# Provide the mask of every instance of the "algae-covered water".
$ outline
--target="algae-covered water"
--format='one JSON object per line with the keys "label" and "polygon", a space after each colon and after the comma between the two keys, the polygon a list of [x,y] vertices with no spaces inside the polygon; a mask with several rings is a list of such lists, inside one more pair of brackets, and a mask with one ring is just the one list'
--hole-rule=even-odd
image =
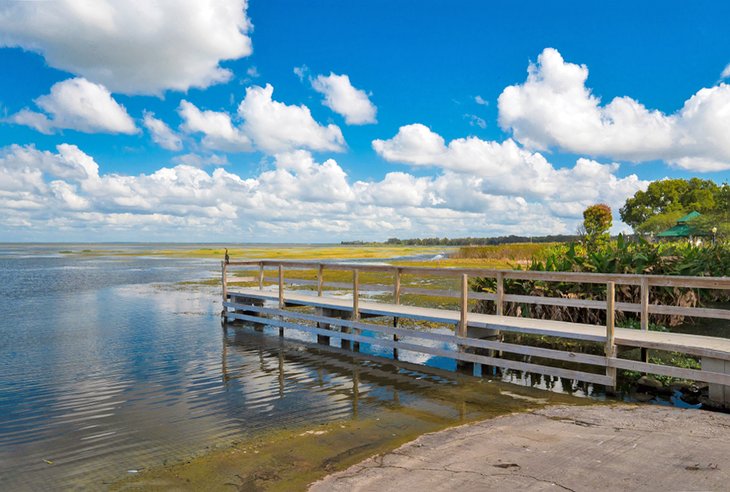
{"label": "algae-covered water", "polygon": [[380,358],[316,346],[306,339],[282,339],[244,327],[223,330],[220,323],[220,295],[216,286],[180,286],[177,282],[217,277],[219,260],[142,255],[145,248],[122,245],[90,247],[96,254],[61,254],[67,245],[0,245],[0,490],[93,489],[124,487],[127,479],[138,485],[172,484],[163,472],[179,466],[205,463],[189,472],[191,482],[213,470],[220,470],[214,489],[249,484],[270,487],[303,486],[308,480],[421,433],[454,424],[571,398],[404,363],[399,365]]}

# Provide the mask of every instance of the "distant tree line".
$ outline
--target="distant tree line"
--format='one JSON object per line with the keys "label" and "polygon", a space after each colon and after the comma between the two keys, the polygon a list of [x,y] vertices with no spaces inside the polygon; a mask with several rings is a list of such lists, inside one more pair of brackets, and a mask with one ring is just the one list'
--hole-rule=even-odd
{"label": "distant tree line", "polygon": [[579,240],[579,236],[575,235],[553,235],[534,237],[510,235],[509,236],[489,237],[444,238],[414,238],[408,239],[390,238],[384,243],[368,243],[361,241],[342,241],[341,245],[353,245],[376,244],[418,246],[472,246],[495,245],[514,243],[525,243],[529,242],[538,243],[567,242]]}

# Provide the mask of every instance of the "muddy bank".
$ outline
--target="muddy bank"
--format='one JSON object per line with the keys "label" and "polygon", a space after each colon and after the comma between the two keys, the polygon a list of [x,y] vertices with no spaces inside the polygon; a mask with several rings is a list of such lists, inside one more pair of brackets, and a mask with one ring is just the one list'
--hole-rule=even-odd
{"label": "muddy bank", "polygon": [[669,407],[622,405],[599,405],[587,407],[556,406],[502,417],[426,435],[391,452],[374,457],[314,484],[310,491],[347,491],[370,490],[388,491],[429,490],[685,490],[726,490],[730,475],[730,415]]}

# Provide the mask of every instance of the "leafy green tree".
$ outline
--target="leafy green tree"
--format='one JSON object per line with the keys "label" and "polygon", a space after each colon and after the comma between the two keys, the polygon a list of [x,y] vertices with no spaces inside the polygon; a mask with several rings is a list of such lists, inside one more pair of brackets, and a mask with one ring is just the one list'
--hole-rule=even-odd
{"label": "leafy green tree", "polygon": [[717,201],[722,190],[714,181],[694,178],[689,180],[681,179],[669,179],[652,182],[646,191],[638,191],[633,197],[629,198],[619,212],[622,220],[639,232],[639,226],[651,218],[661,214],[672,214],[679,217],[693,211],[697,211],[703,214],[715,210],[718,205]]}
{"label": "leafy green tree", "polygon": [[585,242],[587,248],[592,249],[599,246],[607,244],[610,238],[609,231],[612,224],[612,215],[611,208],[605,204],[596,204],[585,209],[583,213],[584,220],[583,225],[586,235]]}

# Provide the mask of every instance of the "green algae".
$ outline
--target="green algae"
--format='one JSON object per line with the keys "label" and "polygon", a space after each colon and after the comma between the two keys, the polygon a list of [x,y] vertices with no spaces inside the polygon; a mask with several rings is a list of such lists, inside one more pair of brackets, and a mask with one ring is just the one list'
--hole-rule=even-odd
{"label": "green algae", "polygon": [[256,490],[279,491],[304,490],[308,484],[330,473],[344,469],[370,456],[389,451],[423,434],[506,414],[536,409],[552,403],[591,405],[594,401],[503,384],[466,376],[453,375],[456,384],[436,384],[422,389],[417,402],[402,404],[395,398],[391,405],[382,407],[377,413],[321,424],[301,425],[263,432],[227,447],[220,448],[173,464],[150,469],[112,485],[110,490],[150,490],[165,489],[188,490]]}

